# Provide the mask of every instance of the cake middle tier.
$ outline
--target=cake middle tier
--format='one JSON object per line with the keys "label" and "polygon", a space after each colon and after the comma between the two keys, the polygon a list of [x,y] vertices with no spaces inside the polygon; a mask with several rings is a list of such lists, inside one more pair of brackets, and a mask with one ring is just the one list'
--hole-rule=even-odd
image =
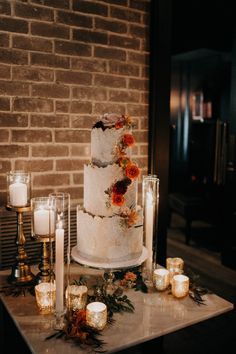
{"label": "cake middle tier", "polygon": [[124,173],[122,168],[116,164],[100,167],[93,165],[84,165],[84,207],[86,211],[94,215],[105,216],[111,216],[117,214],[121,214],[127,207],[130,208],[135,209],[137,205],[137,180],[133,181],[128,187],[126,192],[124,195],[125,201],[122,206],[117,206],[112,204],[111,200],[111,196],[109,193],[112,187],[116,182],[124,179]]}

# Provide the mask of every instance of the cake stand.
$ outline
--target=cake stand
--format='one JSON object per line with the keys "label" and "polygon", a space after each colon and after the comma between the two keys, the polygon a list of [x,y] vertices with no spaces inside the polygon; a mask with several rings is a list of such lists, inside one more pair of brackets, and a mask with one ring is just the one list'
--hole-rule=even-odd
{"label": "cake stand", "polygon": [[101,269],[104,270],[104,277],[106,284],[107,291],[109,289],[114,290],[113,283],[114,276],[113,272],[116,271],[123,270],[136,267],[141,265],[148,257],[148,252],[147,248],[143,246],[141,255],[138,257],[131,260],[126,260],[118,262],[112,262],[108,263],[104,262],[105,263],[98,262],[82,257],[79,253],[77,246],[74,246],[71,251],[71,255],[74,260],[75,261],[81,265],[86,266],[97,269]]}

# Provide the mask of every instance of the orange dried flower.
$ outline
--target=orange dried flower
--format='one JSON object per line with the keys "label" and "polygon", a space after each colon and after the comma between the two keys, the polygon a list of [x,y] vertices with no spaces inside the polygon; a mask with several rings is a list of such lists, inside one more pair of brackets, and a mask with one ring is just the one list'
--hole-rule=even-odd
{"label": "orange dried flower", "polygon": [[117,121],[115,124],[115,129],[119,129],[123,127],[124,125],[124,121]]}
{"label": "orange dried flower", "polygon": [[125,200],[124,196],[120,194],[112,193],[112,198],[111,196],[112,202],[112,204],[118,206],[122,206],[124,204]]}
{"label": "orange dried flower", "polygon": [[139,167],[138,169],[137,165],[133,164],[128,164],[125,170],[125,173],[127,177],[131,179],[135,179],[139,176],[140,172]]}
{"label": "orange dried flower", "polygon": [[132,211],[128,214],[127,223],[129,227],[130,227],[136,223],[138,219],[139,216],[138,215],[136,211],[134,210],[130,210]]}
{"label": "orange dried flower", "polygon": [[124,134],[122,141],[125,146],[130,147],[134,145],[135,144],[135,140],[132,134]]}
{"label": "orange dried flower", "polygon": [[137,275],[132,272],[127,272],[124,277],[125,280],[127,281],[131,281],[132,282],[136,281],[137,277]]}
{"label": "orange dried flower", "polygon": [[132,163],[131,162],[130,158],[126,157],[120,157],[117,162],[118,163],[120,167],[125,168],[128,164]]}

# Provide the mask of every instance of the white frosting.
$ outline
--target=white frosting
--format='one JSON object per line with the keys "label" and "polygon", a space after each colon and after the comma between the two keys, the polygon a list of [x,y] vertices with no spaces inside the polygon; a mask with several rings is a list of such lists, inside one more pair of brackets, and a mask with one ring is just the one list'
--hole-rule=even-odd
{"label": "white frosting", "polygon": [[[130,131],[125,127],[119,129],[111,128],[105,129],[104,131],[100,128],[93,128],[91,134],[91,158],[93,163],[99,166],[105,166],[113,163],[117,161],[116,148],[117,144],[121,141],[123,135]],[[126,148],[126,152],[128,156],[130,153],[130,148]]]}
{"label": "white frosting", "polygon": [[93,165],[84,165],[84,207],[86,211],[94,215],[107,216],[111,216],[116,214],[120,214],[126,207],[131,207],[135,208],[137,204],[137,181],[135,180],[129,185],[126,193],[124,194],[125,202],[122,207],[112,205],[108,206],[107,203],[110,199],[108,194],[105,193],[116,181],[124,179],[123,169],[116,164],[112,164],[105,167],[100,167]]}
{"label": "white frosting", "polygon": [[[135,259],[140,256],[142,251],[143,227],[127,227],[123,225],[124,219],[118,216],[108,217],[103,217],[93,216],[81,210],[77,210],[77,249],[79,254],[84,258],[98,262],[110,262]],[[140,208],[139,213],[140,219],[136,226],[142,224],[142,211]]]}

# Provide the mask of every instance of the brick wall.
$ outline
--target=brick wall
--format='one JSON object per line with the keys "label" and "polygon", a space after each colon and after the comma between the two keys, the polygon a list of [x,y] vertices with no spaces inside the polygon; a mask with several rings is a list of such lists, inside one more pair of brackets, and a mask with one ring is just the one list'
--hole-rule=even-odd
{"label": "brick wall", "polygon": [[53,191],[62,191],[69,192],[74,202],[80,202],[83,196],[83,165],[90,160],[90,130],[93,123],[104,112],[117,112],[131,115],[136,122],[135,135],[138,143],[134,149],[134,157],[145,172],[147,164],[147,125],[148,103],[148,63],[149,57],[148,40],[149,0],[40,0],[0,1],[0,205],[4,205],[6,201],[6,172],[10,170],[23,169],[32,172],[32,196],[43,196]]}

